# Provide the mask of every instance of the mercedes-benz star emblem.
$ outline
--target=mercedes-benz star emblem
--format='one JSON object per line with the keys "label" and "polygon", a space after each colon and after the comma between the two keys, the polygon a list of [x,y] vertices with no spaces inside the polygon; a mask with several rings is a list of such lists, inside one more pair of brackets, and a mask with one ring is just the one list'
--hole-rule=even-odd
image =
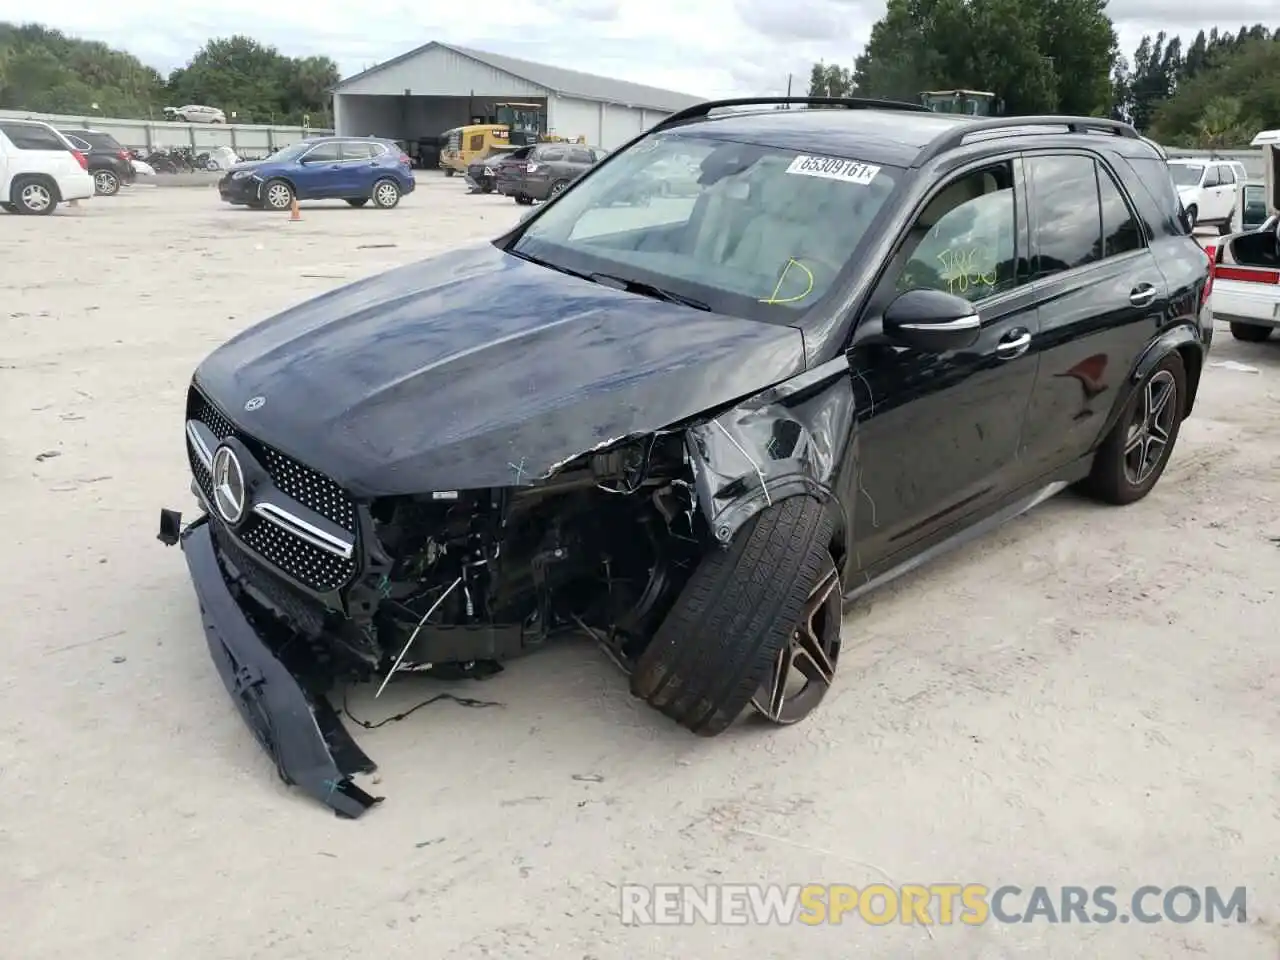
{"label": "mercedes-benz star emblem", "polygon": [[259,395],[251,398],[244,405],[244,411],[251,412],[258,410],[265,404],[266,400],[264,396]]}
{"label": "mercedes-benz star emblem", "polygon": [[242,467],[234,452],[226,446],[221,446],[216,451],[212,460],[213,494],[215,505],[219,513],[228,524],[237,524],[244,515],[246,496],[245,483]]}

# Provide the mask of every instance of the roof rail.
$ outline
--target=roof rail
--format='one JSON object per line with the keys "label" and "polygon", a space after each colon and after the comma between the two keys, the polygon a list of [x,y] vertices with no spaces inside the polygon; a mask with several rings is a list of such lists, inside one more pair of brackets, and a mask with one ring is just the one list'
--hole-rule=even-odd
{"label": "roof rail", "polygon": [[942,154],[961,146],[972,136],[986,132],[1017,131],[1016,135],[1034,135],[1045,131],[1023,128],[1064,127],[1072,134],[1108,133],[1117,136],[1133,139],[1142,139],[1134,127],[1127,123],[1107,118],[1067,116],[1038,115],[1034,116],[1014,116],[982,119],[963,124],[945,132],[930,143],[915,161],[914,166],[920,166]]}
{"label": "roof rail", "polygon": [[918,112],[929,112],[924,106],[900,101],[865,98],[807,97],[763,97],[711,100],[686,108],[659,121],[650,131],[655,131],[693,120],[706,118],[714,110],[726,107],[796,105],[843,107],[849,109],[876,109]]}

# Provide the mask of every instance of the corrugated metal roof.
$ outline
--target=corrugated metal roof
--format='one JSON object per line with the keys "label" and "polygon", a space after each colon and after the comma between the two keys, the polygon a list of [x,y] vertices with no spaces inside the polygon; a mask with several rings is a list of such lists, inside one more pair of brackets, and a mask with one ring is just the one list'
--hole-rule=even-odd
{"label": "corrugated metal roof", "polygon": [[442,47],[561,95],[672,112],[703,102],[705,98],[539,63],[465,47],[434,41],[343,80],[335,89],[336,93],[357,80],[417,56],[434,47]]}

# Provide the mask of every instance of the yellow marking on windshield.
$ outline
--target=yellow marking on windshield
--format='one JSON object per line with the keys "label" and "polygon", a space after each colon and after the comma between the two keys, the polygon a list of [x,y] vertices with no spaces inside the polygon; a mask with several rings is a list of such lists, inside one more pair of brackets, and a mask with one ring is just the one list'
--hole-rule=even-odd
{"label": "yellow marking on windshield", "polygon": [[[795,258],[789,258],[770,296],[758,302],[770,305],[799,302],[811,294],[814,287],[814,277],[811,271],[805,265]],[[785,280],[794,265],[804,272],[807,277],[808,286],[802,293],[796,296],[778,299],[778,294]]]}

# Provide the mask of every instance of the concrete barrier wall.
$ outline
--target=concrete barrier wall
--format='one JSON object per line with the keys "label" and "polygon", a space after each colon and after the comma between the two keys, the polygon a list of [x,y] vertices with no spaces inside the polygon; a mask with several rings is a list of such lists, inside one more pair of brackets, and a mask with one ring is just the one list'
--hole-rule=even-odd
{"label": "concrete barrier wall", "polygon": [[330,135],[332,131],[328,129],[250,124],[191,124],[92,116],[75,116],[46,114],[29,111],[0,110],[0,118],[43,120],[63,130],[92,129],[111,134],[125,146],[138,149],[190,147],[198,151],[206,151],[219,146],[229,146],[238,154],[249,157],[261,156],[310,136]]}

